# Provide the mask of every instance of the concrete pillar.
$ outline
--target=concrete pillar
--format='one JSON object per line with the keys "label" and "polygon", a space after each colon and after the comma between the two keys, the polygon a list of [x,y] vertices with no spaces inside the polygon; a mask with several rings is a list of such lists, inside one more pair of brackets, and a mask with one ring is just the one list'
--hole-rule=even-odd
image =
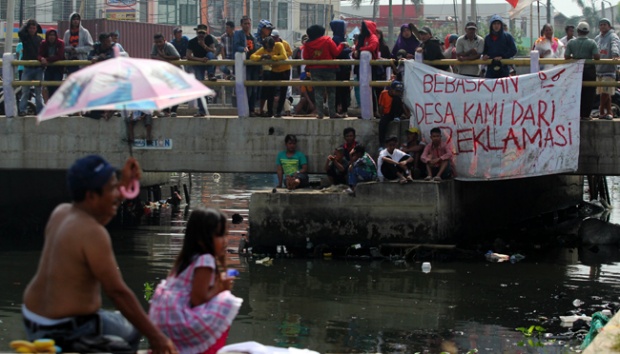
{"label": "concrete pillar", "polygon": [[530,53],[530,73],[535,73],[540,71],[539,56],[539,52],[536,50],[532,50]]}
{"label": "concrete pillar", "polygon": [[360,55],[359,74],[360,96],[360,106],[362,119],[372,119],[374,115],[373,113],[372,88],[370,85],[372,78],[372,69],[370,63],[372,57],[371,53],[367,51],[363,51]]}
{"label": "concrete pillar", "polygon": [[237,52],[235,55],[235,87],[237,106],[238,115],[240,118],[249,117],[249,109],[247,91],[244,83],[246,79],[246,69],[243,61],[247,58],[245,53]]}
{"label": "concrete pillar", "polygon": [[[3,61],[2,72],[3,82],[4,98],[5,114],[7,118],[15,117],[17,109],[16,104],[15,95],[15,91],[11,83],[14,81],[14,68],[12,64],[14,57],[13,53],[9,52],[5,52],[3,55]],[[11,41],[6,45],[8,45],[12,48]],[[12,23],[10,29],[12,35]]]}

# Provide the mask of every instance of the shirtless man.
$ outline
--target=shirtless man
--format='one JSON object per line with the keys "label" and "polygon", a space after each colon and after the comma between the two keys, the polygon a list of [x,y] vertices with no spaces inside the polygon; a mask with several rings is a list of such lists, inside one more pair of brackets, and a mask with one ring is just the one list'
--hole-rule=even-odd
{"label": "shirtless man", "polygon": [[[110,334],[120,336],[137,351],[142,332],[147,338],[154,353],[177,353],[175,346],[158,328],[151,323],[136,297],[123,280],[114,255],[110,237],[104,226],[112,220],[122,199],[118,186],[141,175],[136,159],[128,159],[123,170],[122,183],[118,181],[115,173],[116,169],[99,156],[91,155],[76,161],[68,172],[67,179],[73,203],[64,203],[55,208],[45,228],[45,241],[37,272],[25,290],[22,309],[28,340],[43,338],[54,338],[61,347],[81,337],[92,334]],[[101,287],[122,313],[101,310]],[[62,350],[69,351],[70,347]]]}

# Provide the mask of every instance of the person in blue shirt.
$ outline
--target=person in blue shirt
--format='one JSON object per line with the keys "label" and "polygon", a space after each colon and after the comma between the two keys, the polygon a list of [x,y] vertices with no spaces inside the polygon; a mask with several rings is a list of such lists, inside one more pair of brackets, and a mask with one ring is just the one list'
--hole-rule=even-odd
{"label": "person in blue shirt", "polygon": [[502,17],[496,14],[490,18],[490,31],[484,40],[483,60],[491,59],[494,61],[489,65],[487,67],[485,77],[488,78],[497,78],[508,77],[510,73],[510,69],[508,65],[505,65],[500,62],[503,59],[509,59],[513,57],[518,53],[514,39],[510,33],[504,31],[504,23]]}
{"label": "person in blue shirt", "polygon": [[287,134],[285,140],[286,150],[279,152],[276,159],[278,183],[277,188],[282,187],[284,180],[286,183],[286,188],[290,190],[304,187],[308,185],[309,180],[307,172],[307,157],[301,152],[296,150],[297,144],[297,139],[295,135]]}

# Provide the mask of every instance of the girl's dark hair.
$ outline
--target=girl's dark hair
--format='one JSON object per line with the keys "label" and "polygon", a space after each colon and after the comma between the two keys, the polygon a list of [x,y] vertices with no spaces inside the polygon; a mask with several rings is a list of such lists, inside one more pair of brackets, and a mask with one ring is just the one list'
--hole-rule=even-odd
{"label": "girl's dark hair", "polygon": [[291,141],[293,141],[297,142],[297,140],[296,136],[292,134],[289,134],[285,136],[285,143],[287,143]]}
{"label": "girl's dark hair", "polygon": [[221,211],[211,208],[199,208],[192,211],[189,217],[186,227],[185,235],[182,248],[175,262],[171,271],[171,275],[177,276],[183,272],[194,260],[196,256],[207,254],[215,255],[214,244],[214,238],[225,236],[226,228],[226,217]]}

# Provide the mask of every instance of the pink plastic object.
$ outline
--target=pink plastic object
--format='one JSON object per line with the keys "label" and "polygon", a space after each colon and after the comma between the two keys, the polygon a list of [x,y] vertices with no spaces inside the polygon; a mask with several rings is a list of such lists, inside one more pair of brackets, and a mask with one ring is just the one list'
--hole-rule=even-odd
{"label": "pink plastic object", "polygon": [[131,184],[129,188],[125,188],[125,186],[120,186],[119,188],[120,192],[124,198],[129,199],[133,199],[139,195],[140,191],[140,185],[139,180],[135,179],[134,179]]}

